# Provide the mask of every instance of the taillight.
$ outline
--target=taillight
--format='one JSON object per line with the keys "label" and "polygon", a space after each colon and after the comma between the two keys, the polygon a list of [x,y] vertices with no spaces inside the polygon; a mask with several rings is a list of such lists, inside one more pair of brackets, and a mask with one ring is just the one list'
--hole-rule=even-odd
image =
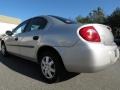
{"label": "taillight", "polygon": [[100,40],[101,42],[100,37],[98,33],[94,27],[92,26],[87,26],[82,28],[81,28],[79,32],[79,33],[83,39],[88,40],[86,41],[96,42],[100,42]]}

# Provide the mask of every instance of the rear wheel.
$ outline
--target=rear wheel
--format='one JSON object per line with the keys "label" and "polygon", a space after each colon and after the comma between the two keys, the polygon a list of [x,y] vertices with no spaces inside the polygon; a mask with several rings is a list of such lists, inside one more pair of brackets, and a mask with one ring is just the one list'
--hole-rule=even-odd
{"label": "rear wheel", "polygon": [[39,61],[41,74],[43,79],[48,83],[53,83],[60,79],[61,79],[62,75],[65,71],[65,68],[64,70],[63,66],[61,62],[61,59],[58,55],[53,52],[45,51],[47,52],[43,52],[42,55],[39,56]]}
{"label": "rear wheel", "polygon": [[3,56],[7,56],[7,52],[6,47],[4,43],[2,43],[1,46],[1,52]]}

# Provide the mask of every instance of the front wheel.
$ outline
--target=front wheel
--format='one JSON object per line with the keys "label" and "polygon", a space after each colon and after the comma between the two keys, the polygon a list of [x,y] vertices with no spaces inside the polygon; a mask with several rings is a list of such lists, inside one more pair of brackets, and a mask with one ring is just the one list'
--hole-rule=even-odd
{"label": "front wheel", "polygon": [[62,75],[60,74],[63,74],[65,70],[63,69],[63,65],[62,64],[59,56],[52,52],[43,52],[45,53],[41,53],[43,54],[39,56],[39,59],[40,63],[39,61],[40,66],[40,70],[42,75],[42,78],[48,83],[53,83],[60,79],[60,78]]}
{"label": "front wheel", "polygon": [[1,52],[3,56],[7,56],[7,52],[5,44],[3,44],[5,43],[1,44]]}

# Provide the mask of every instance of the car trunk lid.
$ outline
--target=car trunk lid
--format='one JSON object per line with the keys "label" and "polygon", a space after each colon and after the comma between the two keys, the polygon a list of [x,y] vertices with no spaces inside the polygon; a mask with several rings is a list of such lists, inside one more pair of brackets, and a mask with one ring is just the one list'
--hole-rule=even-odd
{"label": "car trunk lid", "polygon": [[108,26],[100,24],[93,24],[99,34],[101,39],[101,43],[102,43],[106,45],[110,45],[114,44],[114,38],[112,33],[112,29]]}

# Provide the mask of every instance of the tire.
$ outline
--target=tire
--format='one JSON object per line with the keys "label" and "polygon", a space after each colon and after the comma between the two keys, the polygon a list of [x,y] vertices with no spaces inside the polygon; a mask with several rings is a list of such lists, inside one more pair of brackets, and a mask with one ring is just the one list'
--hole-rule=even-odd
{"label": "tire", "polygon": [[57,53],[47,51],[45,52],[43,52],[42,55],[39,56],[39,60],[40,70],[41,76],[44,82],[45,81],[47,83],[54,83],[60,80],[61,79],[63,74],[65,74],[65,70],[61,61],[61,57],[60,59],[59,55],[55,54]]}
{"label": "tire", "polygon": [[7,56],[7,52],[6,47],[4,43],[2,43],[1,46],[1,52],[3,56]]}

